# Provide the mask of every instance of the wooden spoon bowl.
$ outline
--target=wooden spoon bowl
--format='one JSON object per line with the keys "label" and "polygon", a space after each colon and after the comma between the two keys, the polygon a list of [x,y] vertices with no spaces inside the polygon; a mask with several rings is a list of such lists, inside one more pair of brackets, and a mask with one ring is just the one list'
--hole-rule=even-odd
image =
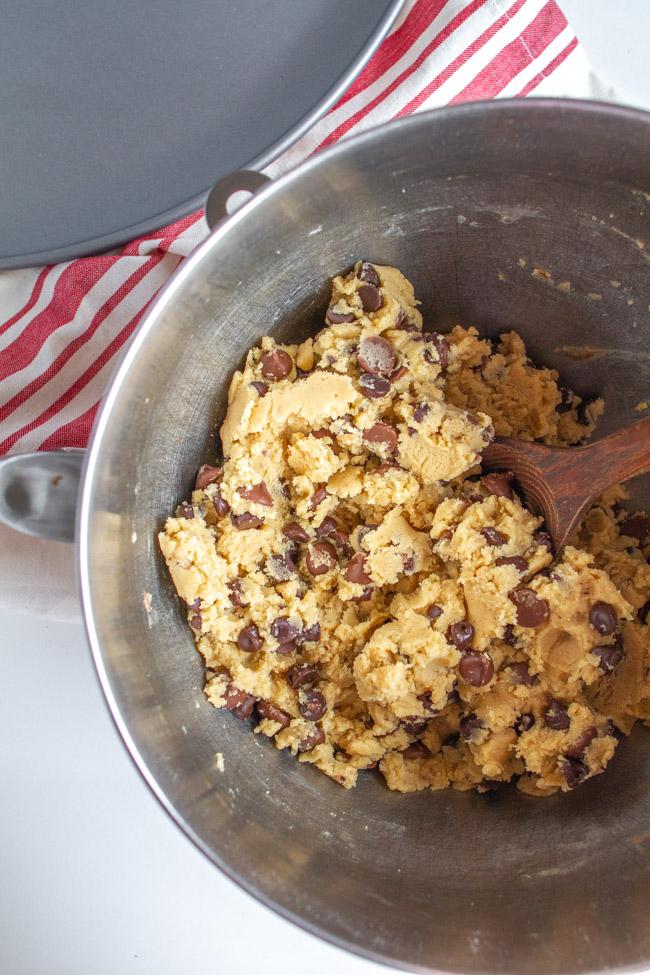
{"label": "wooden spoon bowl", "polygon": [[594,500],[613,485],[650,471],[650,416],[595,443],[579,447],[559,448],[508,437],[498,437],[484,450],[482,464],[485,471],[506,470],[512,472],[518,483],[518,492],[525,504],[531,511],[544,517],[557,558]]}

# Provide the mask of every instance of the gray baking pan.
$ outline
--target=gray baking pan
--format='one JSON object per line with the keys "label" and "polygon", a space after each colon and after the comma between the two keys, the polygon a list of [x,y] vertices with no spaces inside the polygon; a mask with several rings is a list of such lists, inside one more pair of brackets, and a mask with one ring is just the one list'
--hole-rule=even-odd
{"label": "gray baking pan", "polygon": [[104,250],[156,229],[201,207],[211,185],[225,173],[248,166],[262,168],[304,133],[338,99],[383,40],[405,0],[184,0],[3,0],[0,37],[0,269],[56,262]]}

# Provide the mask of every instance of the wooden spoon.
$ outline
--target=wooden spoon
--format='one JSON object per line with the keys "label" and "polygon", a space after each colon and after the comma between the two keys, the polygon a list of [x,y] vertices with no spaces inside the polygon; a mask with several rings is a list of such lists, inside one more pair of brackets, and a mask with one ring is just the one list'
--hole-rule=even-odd
{"label": "wooden spoon", "polygon": [[650,471],[650,416],[595,443],[579,447],[559,448],[508,437],[497,437],[483,452],[482,467],[488,471],[510,471],[516,476],[518,492],[529,510],[544,517],[553,545],[555,556],[559,555],[580,521],[595,499],[613,485]]}

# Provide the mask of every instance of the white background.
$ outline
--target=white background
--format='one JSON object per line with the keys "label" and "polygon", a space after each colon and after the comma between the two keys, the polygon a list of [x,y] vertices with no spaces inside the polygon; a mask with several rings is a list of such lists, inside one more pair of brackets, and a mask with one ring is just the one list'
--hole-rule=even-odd
{"label": "white background", "polygon": [[[384,968],[343,953],[298,930],[263,907],[218,873],[188,842],[151,795],[127,755],[113,727],[97,683],[82,628],[76,624],[47,622],[31,616],[5,613],[0,621],[0,850],[0,972],[4,975],[150,975],[235,973],[277,975],[303,970],[311,975],[382,973]],[[626,103],[650,106],[647,42],[650,33],[650,0],[559,0],[601,78],[615,87]]]}

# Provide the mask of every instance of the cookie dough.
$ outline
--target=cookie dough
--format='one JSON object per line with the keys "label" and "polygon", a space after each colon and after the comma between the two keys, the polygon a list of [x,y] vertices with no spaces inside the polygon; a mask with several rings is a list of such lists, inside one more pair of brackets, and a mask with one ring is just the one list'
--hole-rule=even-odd
{"label": "cookie dough", "polygon": [[526,793],[542,796],[569,789],[603,770],[616,749],[619,733],[628,733],[636,720],[650,720],[650,644],[647,624],[650,607],[650,518],[628,513],[622,487],[596,503],[557,562],[540,519],[521,506],[509,473],[481,475],[481,452],[496,433],[564,445],[582,442],[591,434],[603,406],[559,386],[557,372],[532,365],[520,336],[510,332],[493,341],[456,326],[448,336],[425,331],[412,286],[396,268],[360,263],[346,276],[335,277],[324,330],[300,345],[280,346],[265,337],[231,381],[227,414],[221,430],[224,461],[200,468],[191,500],[180,505],[158,538],[205,664],[207,698],[242,720],[256,715],[255,730],[349,788],[361,771],[377,768],[392,790],[494,788],[512,779]]}

